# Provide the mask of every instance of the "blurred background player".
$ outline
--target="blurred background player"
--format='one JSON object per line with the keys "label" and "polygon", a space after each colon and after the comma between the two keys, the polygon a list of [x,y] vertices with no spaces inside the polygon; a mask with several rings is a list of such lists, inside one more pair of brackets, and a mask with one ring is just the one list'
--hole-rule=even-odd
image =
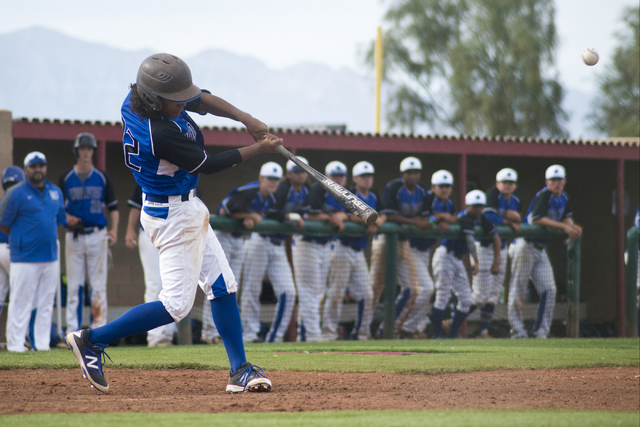
{"label": "blurred background player", "polygon": [[[400,164],[400,170],[402,177],[389,182],[384,190],[381,214],[386,215],[386,220],[400,224],[414,225],[422,229],[430,229],[434,226],[429,220],[429,212],[426,212],[424,202],[427,195],[427,189],[420,182],[422,163],[417,157],[406,157]],[[397,252],[397,275],[401,290],[396,302],[396,317],[395,332],[400,333],[404,328],[404,324],[413,310],[416,301],[422,291],[421,287],[427,283],[420,283],[414,258],[407,237],[399,237]],[[375,239],[372,251],[372,276],[374,295],[374,301],[378,301],[384,287],[384,257],[385,245],[383,235]]]}
{"label": "blurred background player", "polygon": [[[143,270],[145,285],[144,302],[158,301],[158,296],[162,288],[160,272],[158,251],[144,231],[140,223],[140,216],[142,208],[142,188],[137,184],[128,202],[130,208],[125,239],[125,243],[128,248],[132,249],[137,246]],[[162,347],[172,345],[173,335],[176,328],[175,322],[153,329],[147,332],[147,342],[149,347]]]}
{"label": "blurred background player", "polygon": [[[315,341],[324,339],[321,332],[320,306],[326,289],[330,259],[332,237],[321,237],[305,236],[301,238],[295,238],[292,250],[298,294],[298,324],[300,341]],[[341,204],[316,181],[311,187],[306,208],[306,216],[308,220],[327,221],[335,228],[337,232],[342,232],[344,228],[343,221],[348,220],[348,216],[343,205]],[[333,161],[327,164],[325,168],[325,175],[333,181],[342,186],[346,186],[347,169],[343,162]]]}
{"label": "blurred background player", "polygon": [[[277,299],[277,304],[265,342],[281,342],[288,327],[292,315],[296,292],[291,269],[282,239],[252,232],[245,243],[242,268],[241,305],[240,310],[242,319],[243,337],[245,342],[262,341],[260,322],[261,305],[260,298],[265,273],[267,274]],[[282,167],[274,162],[268,162],[261,167],[258,182],[242,187],[235,193],[229,196],[223,204],[226,213],[233,218],[243,219],[246,228],[251,229],[260,222],[264,213],[272,209],[276,202],[274,194],[283,175]]]}
{"label": "blurred background player", "polygon": [[[471,273],[475,276],[478,272],[479,264],[474,237],[474,228],[476,224],[481,226],[487,235],[492,237],[493,255],[493,261],[491,267],[491,274],[498,274],[500,262],[500,240],[494,225],[483,213],[486,202],[486,194],[479,190],[473,190],[465,196],[466,209],[459,213],[457,222],[464,237],[460,239],[450,238],[444,239],[441,245],[436,251],[434,257],[434,269],[436,297],[432,311],[432,316],[434,328],[434,338],[443,338],[442,320],[445,308],[453,292],[457,298],[457,305],[452,319],[448,338],[457,338],[458,330],[466,318],[473,310],[471,289],[466,269],[471,269]],[[469,257],[473,258],[474,262],[473,267],[469,267]]]}
{"label": "blurred background player", "polygon": [[[4,232],[0,231],[0,315],[2,312],[3,308],[6,303],[6,299],[9,291],[10,261],[9,241],[8,237]],[[1,177],[3,189],[6,195],[7,190],[13,186],[25,180],[25,175],[22,169],[17,166],[8,166],[3,172]]]}
{"label": "blurred background player", "polygon": [[[511,338],[527,338],[528,334],[523,321],[524,302],[525,292],[531,278],[540,298],[535,322],[532,333],[534,337],[547,338],[550,330],[555,303],[556,287],[553,271],[548,255],[545,249],[551,239],[533,238],[519,238],[514,241],[509,250],[512,264],[508,307]],[[536,194],[531,202],[524,220],[524,224],[534,224],[563,230],[569,237],[572,242],[579,237],[582,231],[572,220],[573,213],[567,194],[563,191],[566,183],[566,172],[564,167],[560,165],[552,165],[545,172],[545,187]]]}
{"label": "blurred background player", "polygon": [[[116,244],[119,215],[114,191],[109,175],[93,166],[93,160],[97,146],[96,138],[91,133],[81,133],[76,138],[73,149],[77,164],[61,173],[58,184],[64,195],[67,217],[67,232],[65,238],[65,256],[67,279],[66,323],[68,332],[72,332],[82,327],[85,290],[85,271],[91,287],[91,327],[103,326],[107,320],[107,289],[108,247]],[[105,209],[109,210],[109,222],[105,216]],[[108,224],[112,228],[107,231]]]}
{"label": "blurred background player", "polygon": [[[434,290],[434,284],[429,269],[433,249],[437,239],[413,237],[409,241],[416,266],[421,291],[417,298],[413,309],[400,334],[406,337],[426,338],[426,324],[429,301]],[[453,202],[449,198],[452,192],[453,176],[449,171],[439,170],[431,176],[431,189],[425,198],[422,216],[429,216],[430,222],[437,224],[438,230],[442,233],[448,230],[449,224],[455,223],[457,219]]]}
{"label": "blurred background player", "polygon": [[[473,291],[473,304],[480,308],[479,338],[490,338],[489,329],[493,313],[499,297],[500,292],[503,288],[507,262],[507,239],[501,239],[500,266],[498,274],[491,274],[490,269],[493,258],[492,240],[484,238],[476,242],[479,264],[478,274],[473,277],[472,287]],[[510,168],[504,168],[496,174],[496,185],[486,191],[487,204],[484,210],[484,214],[494,225],[510,225],[516,232],[520,232],[520,212],[521,204],[519,196],[514,194],[517,184],[517,172]]]}
{"label": "blurred background player", "polygon": [[32,334],[29,334],[35,350],[50,350],[53,303],[60,278],[60,272],[58,238],[58,226],[67,223],[62,193],[58,187],[46,179],[47,161],[42,152],[31,152],[24,158],[25,174],[26,179],[8,189],[0,204],[0,231],[9,236],[10,266],[10,298],[7,316],[7,347],[8,351],[23,352],[27,350],[24,344],[33,308],[36,310]]}
{"label": "blurred background player", "polygon": [[[369,237],[356,237],[340,236],[335,243],[334,248],[331,252],[328,282],[328,294],[323,311],[322,334],[329,339],[335,339],[338,335],[338,326],[342,309],[345,290],[348,288],[357,305],[355,325],[350,337],[355,340],[370,337],[370,326],[373,310],[373,291],[369,284],[369,271],[364,253],[369,241]],[[381,207],[381,200],[373,185],[375,171],[373,165],[365,161],[360,161],[353,166],[352,175],[355,185],[348,189],[372,208],[379,211]],[[367,236],[373,236],[384,222],[384,216],[380,215],[376,222],[366,227],[365,232]],[[348,213],[348,219],[353,222],[364,223],[361,219],[355,215]]]}

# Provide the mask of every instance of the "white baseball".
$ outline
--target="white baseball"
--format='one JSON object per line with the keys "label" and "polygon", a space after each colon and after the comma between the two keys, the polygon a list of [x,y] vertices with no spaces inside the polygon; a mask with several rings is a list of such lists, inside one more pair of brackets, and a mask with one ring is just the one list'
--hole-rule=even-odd
{"label": "white baseball", "polygon": [[599,56],[596,50],[592,48],[587,48],[582,54],[582,58],[585,64],[589,66],[593,66],[594,65],[598,62],[599,58]]}

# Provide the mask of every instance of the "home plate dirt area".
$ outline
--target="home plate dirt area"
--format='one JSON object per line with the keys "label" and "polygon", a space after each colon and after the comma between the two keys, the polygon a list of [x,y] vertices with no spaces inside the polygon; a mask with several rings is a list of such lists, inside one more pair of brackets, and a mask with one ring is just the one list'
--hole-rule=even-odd
{"label": "home plate dirt area", "polygon": [[640,367],[543,370],[505,370],[501,371],[427,375],[415,374],[345,373],[271,371],[267,373],[274,385],[272,393],[249,393],[232,395],[224,392],[229,372],[179,369],[160,370],[107,369],[105,373],[110,385],[110,392],[105,394],[91,388],[78,369],[42,370],[0,370],[0,414],[124,412],[254,412],[392,409],[396,410],[486,408],[566,408],[588,410],[640,410]]}

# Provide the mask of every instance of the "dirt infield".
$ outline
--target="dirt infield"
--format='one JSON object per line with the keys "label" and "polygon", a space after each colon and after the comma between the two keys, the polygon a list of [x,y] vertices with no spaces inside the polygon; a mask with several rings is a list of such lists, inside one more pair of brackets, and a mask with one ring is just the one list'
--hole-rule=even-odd
{"label": "dirt infield", "polygon": [[0,414],[122,412],[249,412],[404,409],[521,408],[562,408],[600,410],[640,410],[640,368],[627,368],[610,368],[543,370],[510,370],[439,375],[356,374],[276,371],[268,372],[275,386],[272,393],[229,395],[223,391],[229,374],[223,371],[171,370],[146,371],[126,369],[107,369],[106,374],[112,390],[105,395],[91,388],[78,369],[58,370],[0,370]]}

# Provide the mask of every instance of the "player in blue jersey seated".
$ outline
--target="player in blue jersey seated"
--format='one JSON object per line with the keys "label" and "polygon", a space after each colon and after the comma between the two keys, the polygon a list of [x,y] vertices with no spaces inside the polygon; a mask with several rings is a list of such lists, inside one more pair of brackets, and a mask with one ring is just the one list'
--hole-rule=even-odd
{"label": "player in blue jersey seated", "polygon": [[[0,313],[1,315],[9,290],[10,284],[9,280],[10,274],[10,258],[9,241],[8,237],[4,232],[0,231]],[[22,169],[17,166],[9,166],[2,172],[2,187],[6,194],[7,190],[13,186],[25,180],[25,175]]]}
{"label": "player in blue jersey seated", "polygon": [[[508,311],[512,338],[525,338],[529,336],[524,324],[524,299],[529,280],[532,280],[540,298],[535,320],[532,331],[532,337],[547,338],[550,332],[556,296],[556,285],[552,267],[545,246],[552,240],[544,238],[517,238],[508,250],[511,260],[511,278],[509,292]],[[581,235],[582,229],[573,222],[573,213],[568,196],[564,191],[566,180],[566,172],[564,167],[560,165],[552,165],[545,171],[545,182],[546,186],[535,195],[529,207],[523,223],[544,226],[563,230],[572,242]]]}
{"label": "player in blue jersey seated", "polygon": [[[486,238],[476,241],[476,245],[480,267],[477,275],[473,277],[472,287],[473,291],[473,302],[480,310],[480,319],[478,333],[478,338],[491,338],[489,331],[494,310],[499,298],[500,290],[503,290],[508,256],[507,249],[508,239],[501,239],[500,269],[498,274],[491,274],[490,267],[493,259],[492,240]],[[496,225],[510,225],[516,232],[520,232],[520,197],[514,193],[516,189],[518,176],[515,170],[505,167],[496,174],[496,185],[486,192],[487,204],[483,213]]]}
{"label": "player in blue jersey seated", "polygon": [[33,308],[36,310],[32,333],[30,337],[34,350],[50,350],[51,324],[54,297],[60,278],[60,266],[58,258],[58,225],[66,225],[66,217],[62,193],[59,188],[45,178],[47,171],[47,161],[44,154],[36,151],[28,154],[24,160],[26,179],[10,188],[0,202],[0,231],[9,236],[10,268],[10,300],[7,315],[7,347],[8,351],[23,352],[28,349],[24,345]]}
{"label": "player in blue jersey seated", "polygon": [[[328,339],[336,339],[338,335],[338,328],[343,306],[343,298],[347,289],[352,296],[356,303],[355,320],[354,327],[348,338],[356,340],[371,338],[370,327],[373,311],[373,291],[370,286],[369,271],[364,253],[369,241],[369,237],[360,237],[340,236],[336,241],[330,257],[327,298],[325,302],[323,313],[323,335]],[[352,174],[355,185],[349,188],[358,198],[374,209],[379,211],[381,206],[381,200],[373,185],[375,171],[372,163],[362,161],[353,166]],[[380,215],[376,222],[366,227],[364,232],[368,236],[373,236],[385,220],[385,215]],[[348,220],[358,223],[364,223],[356,214],[347,213]]]}
{"label": "player in blue jersey seated", "polygon": [[[463,236],[457,239],[453,238],[444,239],[441,245],[436,251],[434,257],[434,268],[436,296],[432,312],[432,319],[434,327],[434,333],[433,338],[444,338],[442,324],[444,310],[453,292],[457,298],[457,305],[452,319],[448,338],[457,338],[459,329],[466,318],[475,308],[472,304],[472,295],[467,270],[474,276],[478,273],[479,263],[474,238],[475,233],[474,226],[479,224],[487,235],[492,239],[493,253],[493,262],[491,266],[491,274],[497,274],[499,270],[500,258],[500,240],[494,225],[483,213],[486,203],[486,194],[479,190],[473,190],[466,195],[465,199],[466,209],[459,213],[457,223],[460,227]],[[475,261],[472,268],[470,264],[470,256]]]}
{"label": "player in blue jersey seated", "polygon": [[[114,189],[108,174],[94,167],[93,162],[97,148],[97,141],[91,133],[80,133],[76,138],[73,148],[76,164],[61,173],[58,184],[64,195],[68,222],[67,232],[65,234],[65,258],[67,281],[66,323],[68,332],[77,331],[83,324],[84,293],[89,292],[91,299],[91,328],[103,326],[107,320],[107,278],[109,247],[116,244],[119,215]],[[88,277],[91,290],[85,288],[85,277]],[[109,221],[105,215],[105,211],[109,211]]]}
{"label": "player in blue jersey seated", "polygon": [[[106,347],[111,343],[127,336],[139,334],[172,322],[178,322],[188,315],[194,303],[197,287],[201,287],[212,306],[213,319],[222,338],[231,367],[226,392],[271,391],[271,381],[263,375],[262,369],[247,362],[242,339],[241,321],[236,298],[237,282],[209,222],[209,211],[202,201],[194,195],[200,174],[213,174],[227,169],[255,155],[263,153],[275,153],[282,140],[268,132],[268,127],[257,119],[193,84],[189,67],[179,57],[161,52],[146,58],[139,68],[135,84],[131,85],[122,107],[124,161],[143,191],[141,224],[154,245],[158,248],[162,286],[158,301],[141,304],[103,327],[78,331],[67,335],[66,339],[90,384],[105,393],[110,388],[103,372],[102,358]],[[243,123],[255,144],[213,155],[204,150],[204,136],[187,111],[226,117]]]}
{"label": "player in blue jersey seated", "polygon": [[[326,289],[333,237],[294,236],[293,240],[292,253],[298,296],[298,336],[301,341],[315,341],[332,339],[336,336],[323,336],[321,329],[321,313],[320,308]],[[319,183],[315,182],[311,186],[305,207],[307,220],[326,221],[338,232],[344,231],[344,223],[348,218],[345,207],[340,203]],[[344,187],[347,179],[347,168],[345,164],[339,161],[331,161],[325,167],[325,175],[331,180]]]}

